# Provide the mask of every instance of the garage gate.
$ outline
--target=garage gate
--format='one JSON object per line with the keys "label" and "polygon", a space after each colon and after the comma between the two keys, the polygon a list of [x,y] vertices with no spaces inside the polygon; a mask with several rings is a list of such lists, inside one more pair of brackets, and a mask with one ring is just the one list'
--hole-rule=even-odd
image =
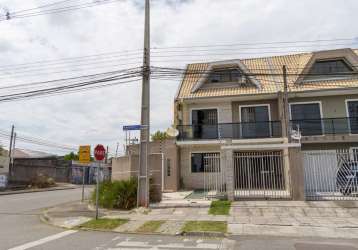
{"label": "garage gate", "polygon": [[305,190],[305,195],[307,200],[358,200],[358,161],[357,152],[354,150],[350,151],[346,150],[325,150],[323,151],[304,151],[303,154],[304,174]]}
{"label": "garage gate", "polygon": [[234,153],[234,170],[235,192],[235,198],[262,198],[266,199],[273,198],[290,198],[290,191],[286,188],[288,185],[283,160],[282,151],[271,151],[269,152],[238,152]]}

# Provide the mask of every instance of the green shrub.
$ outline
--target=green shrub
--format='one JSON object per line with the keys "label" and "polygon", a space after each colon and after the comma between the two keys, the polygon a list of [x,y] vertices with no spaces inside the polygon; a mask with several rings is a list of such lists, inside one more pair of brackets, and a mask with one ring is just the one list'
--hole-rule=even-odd
{"label": "green shrub", "polygon": [[[112,209],[112,208],[123,209],[129,210],[135,207],[137,202],[137,178],[133,178],[129,180],[117,181],[106,181],[99,184],[99,205],[102,207]],[[96,189],[92,194],[92,201],[95,202],[96,196]]]}

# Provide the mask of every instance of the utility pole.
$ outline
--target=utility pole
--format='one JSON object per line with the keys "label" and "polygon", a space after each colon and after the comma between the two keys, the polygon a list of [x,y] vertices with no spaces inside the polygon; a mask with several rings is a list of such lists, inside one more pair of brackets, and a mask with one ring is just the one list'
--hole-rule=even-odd
{"label": "utility pole", "polygon": [[139,163],[138,182],[138,186],[137,205],[147,207],[149,206],[149,182],[148,175],[149,177],[148,154],[149,147],[150,119],[150,0],[145,0],[145,20],[144,37],[143,72],[142,90],[141,111],[141,123],[140,140]]}
{"label": "utility pole", "polygon": [[115,156],[117,159],[118,155],[119,142],[117,142],[116,151]]}
{"label": "utility pole", "polygon": [[288,91],[287,74],[287,70],[286,65],[283,65],[283,73],[284,91],[284,117],[285,127],[286,131],[285,132],[288,139],[288,142],[292,141],[291,140],[289,125],[289,110],[288,95]]}
{"label": "utility pole", "polygon": [[13,138],[13,142],[11,154],[11,168],[13,168],[14,162],[14,157],[15,149],[16,139],[17,135],[15,131]]}
{"label": "utility pole", "polygon": [[11,133],[10,138],[10,142],[8,156],[10,160],[9,165],[9,177],[11,177],[12,173],[11,165],[12,153],[12,148],[14,136],[14,125],[12,125]]}

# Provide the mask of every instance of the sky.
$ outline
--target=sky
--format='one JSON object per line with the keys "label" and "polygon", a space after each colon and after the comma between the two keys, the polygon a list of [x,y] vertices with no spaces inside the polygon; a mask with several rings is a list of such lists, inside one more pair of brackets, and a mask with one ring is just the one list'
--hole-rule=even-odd
{"label": "sky", "polygon": [[[140,66],[143,43],[144,14],[143,5],[144,0],[124,0],[69,12],[36,16],[0,22],[0,87],[16,84],[50,80]],[[355,38],[355,44],[327,46],[319,43],[310,49],[319,49],[334,48],[338,46],[358,48],[358,30],[354,27],[358,22],[358,0],[352,0],[219,0],[151,0],[151,44],[153,48],[243,43],[260,43],[282,41],[296,41],[347,38]],[[13,123],[19,133],[68,145],[94,145],[98,143],[109,146],[112,154],[119,142],[119,151],[123,151],[124,136],[122,125],[138,124],[140,120],[140,107],[141,81],[83,92],[5,103],[0,103],[0,129],[8,131]],[[173,124],[173,102],[180,80],[153,80],[151,82],[151,131],[165,130]],[[208,55],[204,52],[197,56],[183,55],[195,53],[189,48],[180,54],[171,54],[165,50],[153,54],[151,66],[163,66],[184,68],[187,63],[258,56],[267,56],[272,49],[244,50],[218,55]],[[77,57],[110,52],[123,53],[102,64],[100,59],[90,66],[81,66],[63,63],[56,66],[45,63],[34,63],[34,68],[8,69],[8,65],[14,65],[73,57]],[[60,0],[0,0],[0,14],[32,8]],[[18,147],[60,153],[65,153],[57,148],[48,148],[19,142]],[[282,48],[274,51],[285,53],[294,52],[300,48]],[[99,2],[104,0],[72,0],[72,4],[77,3]],[[0,137],[0,143],[6,146],[9,141]]]}

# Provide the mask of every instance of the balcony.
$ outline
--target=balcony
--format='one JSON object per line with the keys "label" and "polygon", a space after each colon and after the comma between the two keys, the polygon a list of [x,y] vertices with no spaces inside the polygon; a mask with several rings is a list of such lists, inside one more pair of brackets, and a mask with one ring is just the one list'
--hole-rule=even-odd
{"label": "balcony", "polygon": [[358,134],[358,117],[345,117],[343,118],[333,118],[315,119],[295,120],[291,120],[291,128],[300,130],[302,136],[330,135],[351,134]]}
{"label": "balcony", "polygon": [[181,125],[177,127],[178,131],[179,131],[178,140],[184,141],[185,140],[200,140],[223,139],[244,139],[267,138],[278,138],[282,136],[281,129],[281,121],[265,121],[263,122],[256,122],[234,123],[209,124],[189,125]]}

